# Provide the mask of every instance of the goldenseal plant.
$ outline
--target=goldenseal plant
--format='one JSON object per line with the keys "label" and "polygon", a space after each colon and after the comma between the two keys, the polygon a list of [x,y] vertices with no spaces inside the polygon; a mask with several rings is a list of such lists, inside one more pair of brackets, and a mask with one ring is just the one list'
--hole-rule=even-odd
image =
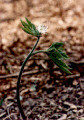
{"label": "goldenseal plant", "polygon": [[37,27],[26,18],[25,17],[26,21],[25,23],[23,20],[21,20],[22,26],[23,31],[33,36],[37,37],[37,40],[34,46],[31,51],[28,55],[27,57],[24,61],[21,67],[18,78],[17,85],[16,93],[17,95],[17,101],[19,109],[20,112],[23,119],[24,120],[25,120],[28,118],[26,117],[21,105],[20,100],[20,90],[19,92],[21,78],[23,70],[24,70],[24,67],[30,57],[38,53],[42,53],[42,52],[48,55],[50,59],[52,59],[53,62],[63,71],[68,74],[71,74],[70,70],[69,72],[70,67],[63,61],[68,58],[68,57],[64,51],[63,47],[64,43],[62,42],[56,42],[51,45],[47,50],[42,50],[36,51],[34,52],[35,49],[40,39],[41,36],[42,38],[42,34],[43,34],[47,31],[47,27],[44,25],[40,25]]}

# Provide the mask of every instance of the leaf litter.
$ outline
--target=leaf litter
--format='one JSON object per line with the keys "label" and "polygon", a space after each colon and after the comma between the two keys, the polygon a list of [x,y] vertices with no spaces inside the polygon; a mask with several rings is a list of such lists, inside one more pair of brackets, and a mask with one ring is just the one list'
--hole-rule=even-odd
{"label": "leaf litter", "polygon": [[[43,120],[51,120],[49,119],[58,120],[80,120],[84,119],[84,31],[84,5],[84,1],[80,0],[60,0],[60,2],[57,0],[47,0],[46,2],[43,0],[32,1],[28,0],[1,0],[0,3],[0,60],[0,98],[2,106],[0,106],[0,120],[15,120],[22,119],[19,112],[17,105],[16,96],[16,88],[17,76],[20,69],[22,63],[27,55],[31,49],[36,39],[28,35],[21,30],[20,18],[24,20],[25,16],[29,18],[34,24],[39,25],[39,23],[49,23],[48,29],[48,33],[44,35],[41,39],[40,43],[37,47],[37,49],[46,49],[54,42],[64,42],[65,46],[64,47],[67,53],[71,57],[67,61],[72,70],[70,71],[74,74],[66,76],[62,71],[59,71],[58,67],[54,64],[45,56],[44,60],[44,54],[40,54],[36,55],[32,58],[29,61],[25,67],[23,75],[21,82],[21,89],[20,87],[21,95],[21,101],[24,110],[28,118],[28,119]],[[4,100],[2,103],[2,98]]]}

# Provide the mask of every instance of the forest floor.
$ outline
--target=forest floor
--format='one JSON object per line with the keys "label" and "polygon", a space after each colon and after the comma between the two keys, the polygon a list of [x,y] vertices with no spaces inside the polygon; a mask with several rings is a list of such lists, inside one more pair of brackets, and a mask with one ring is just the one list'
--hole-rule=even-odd
{"label": "forest floor", "polygon": [[36,25],[43,24],[48,25],[48,30],[47,34],[42,37],[36,49],[39,50],[43,49],[47,49],[53,42],[57,42],[61,41],[64,42],[64,47],[69,57],[70,57],[67,62],[71,68],[72,75],[67,75],[63,72],[59,70],[59,69],[46,55],[41,53],[30,58],[25,67],[21,81],[20,91],[21,103],[24,111],[29,120],[84,120],[84,1],[82,0],[43,0],[0,0],[0,100],[4,98],[3,103],[0,107],[0,120],[23,120],[19,112],[16,99],[16,88],[18,76],[22,63],[33,46],[37,38],[31,36],[27,34],[22,31],[21,26],[20,18],[25,20],[25,16]]}

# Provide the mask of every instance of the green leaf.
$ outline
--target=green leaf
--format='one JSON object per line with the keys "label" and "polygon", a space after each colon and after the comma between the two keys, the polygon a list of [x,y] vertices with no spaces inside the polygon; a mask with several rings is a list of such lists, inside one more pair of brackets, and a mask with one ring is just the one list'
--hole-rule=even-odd
{"label": "green leaf", "polygon": [[68,74],[72,74],[68,69],[62,66],[60,66],[60,69],[66,73]]}
{"label": "green leaf", "polygon": [[62,57],[63,57],[57,49],[53,48],[49,50],[49,55],[52,51],[52,55],[58,59],[62,59]]}
{"label": "green leaf", "polygon": [[49,49],[54,47],[55,48],[57,49],[63,46],[65,44],[62,42],[56,42],[52,44]]}
{"label": "green leaf", "polygon": [[25,17],[26,20],[29,26],[32,28],[32,23]]}
{"label": "green leaf", "polygon": [[68,59],[69,58],[67,54],[59,49],[58,50],[64,59]]}
{"label": "green leaf", "polygon": [[26,20],[29,26],[31,26],[32,31],[35,33],[39,34],[39,32],[36,28],[34,24],[33,24],[25,17]]}
{"label": "green leaf", "polygon": [[[25,17],[26,21],[25,23],[22,19],[21,22],[23,26],[22,29],[27,33],[33,35],[37,37],[40,37],[41,36],[41,32],[40,34],[39,32],[36,28],[34,24],[33,24],[26,18]],[[26,22],[27,22],[27,23],[26,24]]]}
{"label": "green leaf", "polygon": [[22,27],[23,30],[27,33],[33,35],[33,33],[27,29]]}
{"label": "green leaf", "polygon": [[62,70],[68,74],[72,74],[71,73],[68,69],[70,69],[63,61],[58,59],[54,56],[51,54],[49,56],[56,65]]}
{"label": "green leaf", "polygon": [[68,74],[72,74],[71,73],[68,69],[70,69],[70,68],[63,60],[67,58],[68,58],[68,57],[64,51],[64,49],[62,47],[64,43],[60,42],[58,43],[53,43],[46,51],[46,53],[58,67],[62,70]]}
{"label": "green leaf", "polygon": [[29,27],[29,25],[23,21],[21,20],[20,20],[23,26],[25,27]]}
{"label": "green leaf", "polygon": [[58,65],[62,65],[62,66],[67,68],[69,69],[71,68],[67,66],[69,65],[67,65],[60,59],[58,59],[60,58],[54,55],[57,55],[52,53],[48,56],[53,60],[54,60],[54,62]]}
{"label": "green leaf", "polygon": [[29,25],[23,21],[21,19],[21,22],[24,27],[25,28],[30,30],[31,32],[31,29]]}

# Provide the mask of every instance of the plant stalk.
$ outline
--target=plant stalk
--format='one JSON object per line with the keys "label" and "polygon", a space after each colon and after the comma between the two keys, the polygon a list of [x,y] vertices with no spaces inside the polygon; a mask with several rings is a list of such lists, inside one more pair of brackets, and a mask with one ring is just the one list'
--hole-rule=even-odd
{"label": "plant stalk", "polygon": [[[34,50],[36,47],[38,43],[40,38],[39,36],[33,48],[32,48],[31,52],[28,54],[27,58],[24,60],[23,64],[22,64],[21,69],[20,69],[19,76],[18,75],[17,88],[16,88],[17,104],[18,104],[18,107],[22,117],[22,116],[23,120],[26,120],[26,117],[24,111],[23,110],[20,102],[20,91],[19,91],[19,88],[20,88],[21,75],[22,76],[22,73],[24,69],[24,67],[30,57],[32,56],[32,55],[36,53],[33,53]],[[33,53],[33,54],[32,53]]]}
{"label": "plant stalk", "polygon": [[31,56],[32,56],[38,53],[46,53],[46,50],[41,50],[33,52]]}

